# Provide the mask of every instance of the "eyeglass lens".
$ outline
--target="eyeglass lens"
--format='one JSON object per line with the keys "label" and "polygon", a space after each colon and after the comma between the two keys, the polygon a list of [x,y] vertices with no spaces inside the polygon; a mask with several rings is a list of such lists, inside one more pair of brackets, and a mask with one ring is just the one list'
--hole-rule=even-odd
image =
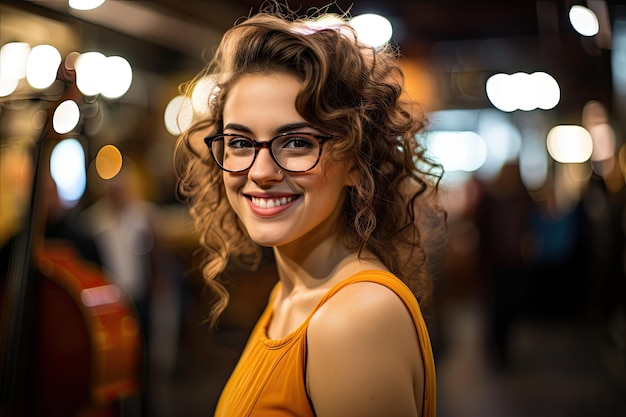
{"label": "eyeglass lens", "polygon": [[[281,135],[268,142],[274,159],[282,169],[294,172],[308,171],[316,165],[320,155],[320,142],[315,136],[307,134],[297,134]],[[240,136],[223,135],[215,138],[211,143],[211,150],[217,162],[227,171],[244,171],[251,167],[260,149],[251,139]]]}

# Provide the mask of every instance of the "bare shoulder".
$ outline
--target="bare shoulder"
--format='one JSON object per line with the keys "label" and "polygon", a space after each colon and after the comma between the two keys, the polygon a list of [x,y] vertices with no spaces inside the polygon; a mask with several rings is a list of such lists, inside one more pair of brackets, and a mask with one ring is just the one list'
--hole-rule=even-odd
{"label": "bare shoulder", "polygon": [[369,416],[383,415],[412,416],[418,415],[417,410],[421,409],[424,373],[419,344],[412,318],[402,300],[391,289],[376,283],[360,282],[346,286],[329,299],[314,315],[308,328],[308,343],[307,382],[310,395],[318,416],[352,415]]}
{"label": "bare shoulder", "polygon": [[363,349],[376,343],[380,343],[381,338],[392,341],[397,348],[399,344],[404,344],[410,351],[420,347],[414,343],[415,328],[411,316],[404,303],[397,294],[390,289],[380,284],[371,282],[359,282],[344,287],[329,299],[313,316],[309,326],[308,334],[313,343],[317,342],[331,346],[335,344],[346,346],[354,345]]}
{"label": "bare shoulder", "polygon": [[328,330],[328,326],[335,327],[339,330],[344,331],[349,330],[341,326],[358,327],[367,317],[375,322],[367,321],[367,328],[372,328],[378,323],[388,323],[396,320],[412,322],[405,305],[398,295],[386,286],[372,282],[357,282],[343,288],[335,294],[316,312],[311,323],[313,330],[318,323]]}

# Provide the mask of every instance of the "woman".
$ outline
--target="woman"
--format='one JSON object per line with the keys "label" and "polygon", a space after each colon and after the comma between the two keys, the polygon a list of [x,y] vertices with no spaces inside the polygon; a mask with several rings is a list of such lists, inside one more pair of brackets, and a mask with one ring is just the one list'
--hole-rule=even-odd
{"label": "woman", "polygon": [[219,295],[212,309],[213,322],[227,305],[228,294],[218,280],[229,261],[255,262],[260,256],[260,247],[272,247],[279,280],[218,403],[216,416],[435,416],[435,372],[430,342],[417,300],[425,300],[431,284],[425,266],[425,241],[439,212],[432,203],[438,178],[416,137],[424,127],[424,116],[405,96],[396,55],[391,49],[376,50],[359,43],[353,31],[338,17],[300,18],[275,6],[234,26],[224,36],[210,63],[195,80],[211,79],[215,86],[208,100],[208,112],[181,136],[177,150],[183,195],[188,198],[205,253],[203,272],[208,284]]}

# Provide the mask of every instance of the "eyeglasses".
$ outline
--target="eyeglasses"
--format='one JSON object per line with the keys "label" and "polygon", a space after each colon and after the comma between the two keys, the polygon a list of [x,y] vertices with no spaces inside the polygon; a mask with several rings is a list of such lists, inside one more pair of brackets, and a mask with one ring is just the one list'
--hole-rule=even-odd
{"label": "eyeglasses", "polygon": [[266,148],[270,151],[270,155],[281,169],[288,172],[305,172],[311,170],[318,164],[321,154],[323,143],[335,137],[334,136],[297,132],[291,132],[279,135],[266,142],[260,142],[238,134],[220,134],[206,137],[204,140],[209,149],[214,160],[222,170],[233,173],[243,172],[251,168],[260,150]]}

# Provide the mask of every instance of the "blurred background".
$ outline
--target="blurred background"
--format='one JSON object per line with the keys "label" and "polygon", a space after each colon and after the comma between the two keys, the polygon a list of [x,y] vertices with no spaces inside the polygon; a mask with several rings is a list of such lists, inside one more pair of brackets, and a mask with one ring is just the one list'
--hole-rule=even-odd
{"label": "blurred background", "polygon": [[[180,86],[200,71],[224,32],[239,18],[257,10],[262,1],[244,0],[72,1],[62,0],[0,1],[0,272],[3,300],[3,407],[21,396],[30,415],[212,416],[217,398],[276,279],[270,255],[256,273],[231,271],[228,287],[233,298],[216,331],[204,323],[211,299],[193,262],[197,245],[186,207],[178,202],[172,155],[177,135],[202,108],[202,90],[191,101],[180,97]],[[353,15],[353,26],[374,46],[390,42],[400,49],[409,94],[424,105],[431,119],[425,139],[432,155],[445,166],[442,202],[449,212],[449,238],[431,262],[436,287],[427,311],[438,371],[438,416],[626,416],[626,212],[624,207],[626,168],[626,3],[605,0],[440,0],[336,0],[328,10]],[[328,3],[311,0],[290,0],[290,6],[303,12]],[[19,261],[32,252],[34,265]],[[38,377],[34,380],[22,377],[27,369]]]}

